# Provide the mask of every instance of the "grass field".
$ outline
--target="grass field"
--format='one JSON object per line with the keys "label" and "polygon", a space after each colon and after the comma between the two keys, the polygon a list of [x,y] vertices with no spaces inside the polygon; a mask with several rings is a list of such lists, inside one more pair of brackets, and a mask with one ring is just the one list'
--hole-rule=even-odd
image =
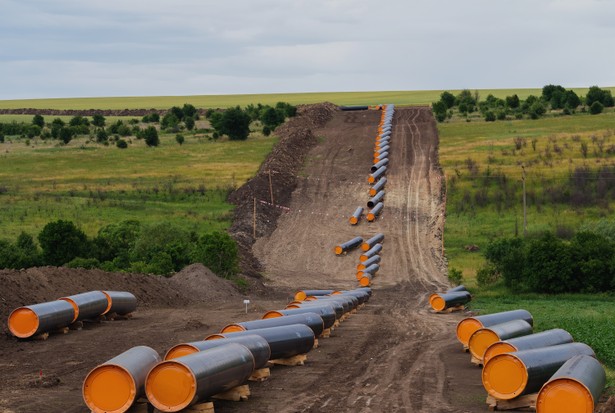
{"label": "grass field", "polygon": [[86,138],[75,139],[64,147],[50,141],[32,140],[28,148],[23,140],[0,144],[0,226],[2,237],[12,240],[23,230],[35,236],[47,222],[59,219],[73,220],[89,235],[94,235],[99,228],[107,224],[127,219],[137,219],[146,224],[170,221],[182,227],[199,232],[229,227],[232,207],[225,202],[228,189],[241,185],[254,174],[276,141],[273,137],[256,137],[244,142],[219,141],[214,142],[189,136],[181,147],[175,141],[174,136],[162,135],[160,147],[149,148],[140,140],[133,139],[128,149],[120,150],[113,145],[104,146],[86,142]]}
{"label": "grass field", "polygon": [[[239,105],[244,106],[251,103],[274,104],[280,101],[287,102],[294,105],[301,104],[325,102],[326,101],[341,105],[372,105],[384,103],[391,103],[401,105],[428,105],[439,99],[442,90],[429,90],[426,91],[351,92],[263,94],[229,95],[162,96],[141,97],[81,98],[45,99],[13,100],[0,100],[0,109],[21,108],[58,109],[144,109],[152,108],[163,109],[190,103],[199,108],[222,108]],[[489,90],[478,90],[480,96],[484,98],[489,94],[502,98],[516,93],[522,100],[530,95],[540,95],[542,89],[491,89]],[[573,88],[579,94],[585,94],[588,88]],[[615,93],[615,88],[605,88],[611,90]],[[455,94],[460,91],[450,91]]]}

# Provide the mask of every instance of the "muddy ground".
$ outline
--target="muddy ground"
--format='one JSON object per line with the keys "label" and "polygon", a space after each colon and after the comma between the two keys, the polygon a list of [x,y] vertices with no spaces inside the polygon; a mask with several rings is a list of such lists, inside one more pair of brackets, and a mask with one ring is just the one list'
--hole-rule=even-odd
{"label": "muddy ground", "polygon": [[[4,321],[13,307],[91,289],[133,289],[143,305],[131,319],[86,324],[83,330],[52,336],[46,341],[19,341],[6,334],[0,339],[0,410],[11,412],[87,412],[81,398],[82,381],[90,369],[135,345],[149,345],[162,354],[171,346],[183,341],[194,341],[218,331],[228,323],[257,318],[267,310],[282,308],[296,288],[354,288],[358,251],[339,258],[332,253],[333,246],[357,235],[368,237],[378,232],[385,233],[382,268],[373,284],[374,293],[368,305],[339,326],[330,338],[321,339],[320,347],[310,352],[305,366],[273,368],[270,380],[251,385],[252,395],[245,403],[216,402],[216,412],[319,412],[323,411],[460,413],[488,411],[478,368],[471,366],[454,337],[454,327],[464,314],[435,315],[428,310],[427,295],[446,284],[441,242],[444,206],[437,155],[438,138],[429,108],[398,109],[394,119],[390,166],[384,212],[374,224],[363,222],[352,228],[346,220],[356,207],[367,202],[367,180],[380,111],[333,112],[326,123],[313,123],[308,139],[318,139],[307,155],[304,169],[295,169],[293,191],[275,198],[290,210],[276,215],[273,227],[260,233],[251,251],[260,262],[263,285],[244,295],[200,265],[192,266],[169,280],[136,274],[110,274],[101,272],[48,268],[0,272],[0,316]],[[242,302],[245,297],[252,301],[247,315]],[[274,173],[273,185],[280,189]]]}

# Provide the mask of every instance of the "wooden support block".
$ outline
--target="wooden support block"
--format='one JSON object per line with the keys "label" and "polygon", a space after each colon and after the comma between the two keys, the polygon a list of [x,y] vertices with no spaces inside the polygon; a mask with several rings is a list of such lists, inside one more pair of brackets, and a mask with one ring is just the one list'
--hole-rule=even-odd
{"label": "wooden support block", "polygon": [[435,313],[440,314],[447,314],[460,311],[464,311],[466,309],[465,306],[466,305],[457,305],[459,306],[450,307],[440,311],[435,311]]}
{"label": "wooden support block", "polygon": [[483,360],[481,360],[477,358],[472,355],[471,358],[471,364],[478,366],[483,366]]}
{"label": "wooden support block", "polygon": [[108,315],[107,319],[114,320],[127,320],[133,317],[133,314],[131,313],[121,315],[114,313],[109,317]]}
{"label": "wooden support block", "polygon": [[75,321],[77,322],[73,322],[69,327],[69,329],[74,330],[81,330],[83,327],[84,323],[81,321]]}
{"label": "wooden support block", "polygon": [[300,365],[302,367],[307,359],[307,354],[300,354],[289,358],[278,359],[270,360],[270,362],[274,365],[296,366]]}
{"label": "wooden support block", "polygon": [[248,380],[251,381],[261,382],[267,380],[270,376],[270,368],[266,367],[254,371],[252,375],[250,376]]}
{"label": "wooden support block", "polygon": [[314,343],[313,349],[315,349],[319,347],[319,343],[317,338],[315,338]]}
{"label": "wooden support block", "polygon": [[503,400],[497,399],[489,395],[486,400],[486,402],[490,411],[516,410],[519,411],[536,411],[536,402],[538,393],[534,393],[528,395],[520,396],[516,398],[509,400]]}
{"label": "wooden support block", "polygon": [[247,400],[251,393],[248,384],[244,385],[241,385],[233,388],[225,392],[217,394],[211,397],[213,399],[232,401],[240,401]]}
{"label": "wooden support block", "polygon": [[340,323],[340,320],[335,320],[335,321],[333,325],[332,329],[335,328],[339,327]]}
{"label": "wooden support block", "polygon": [[43,341],[48,339],[49,335],[49,333],[47,332],[45,332],[32,337],[33,340],[38,340]]}
{"label": "wooden support block", "polygon": [[463,351],[465,352],[469,352],[469,347],[466,345],[463,346]]}
{"label": "wooden support block", "polygon": [[[361,307],[359,305],[358,307],[351,310],[350,313],[351,314],[356,314],[357,312],[357,308]],[[363,303],[362,305],[364,305]]]}
{"label": "wooden support block", "polygon": [[66,334],[70,331],[69,327],[64,327],[52,331],[52,333],[59,334]]}
{"label": "wooden support block", "polygon": [[323,330],[323,331],[321,335],[321,337],[325,338],[329,338],[331,334],[331,329],[330,328]]}

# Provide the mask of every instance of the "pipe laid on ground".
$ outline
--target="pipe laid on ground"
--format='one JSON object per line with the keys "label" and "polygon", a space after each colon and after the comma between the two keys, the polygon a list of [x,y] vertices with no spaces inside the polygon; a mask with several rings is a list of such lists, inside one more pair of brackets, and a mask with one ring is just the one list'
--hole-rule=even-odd
{"label": "pipe laid on ground", "polygon": [[335,292],[335,290],[318,290],[315,289],[311,290],[300,290],[295,293],[294,298],[294,299],[298,301],[302,301],[304,300],[309,296],[320,296],[329,295]]}
{"label": "pipe laid on ground", "polygon": [[379,244],[376,244],[366,252],[363,252],[359,258],[360,262],[364,262],[371,258],[372,257],[380,253],[382,249],[382,244],[378,243]]}
{"label": "pipe laid on ground", "polygon": [[369,222],[373,222],[379,216],[382,211],[385,205],[381,202],[379,202],[373,209],[369,211],[366,217],[368,221]]}
{"label": "pipe laid on ground", "polygon": [[331,304],[336,310],[336,317],[341,308],[341,316],[348,312],[352,309],[351,305],[348,301],[336,300],[326,300],[316,299],[314,296],[313,299],[293,304],[294,303],[289,303],[285,308],[304,308],[305,306],[314,305]]}
{"label": "pipe laid on ground", "polygon": [[374,206],[382,201],[385,195],[385,191],[384,190],[380,190],[375,196],[368,200],[367,204],[368,208],[373,208]]}
{"label": "pipe laid on ground", "polygon": [[357,265],[357,271],[363,270],[368,267],[372,264],[376,264],[380,263],[381,259],[380,255],[375,255],[365,261],[361,262]]}
{"label": "pipe laid on ground", "polygon": [[490,314],[479,316],[465,318],[458,323],[456,329],[456,335],[458,340],[465,346],[467,346],[471,335],[480,328],[486,327],[517,319],[521,319],[526,321],[531,325],[533,325],[533,319],[531,314],[527,310],[518,309],[520,310],[515,310]]}
{"label": "pipe laid on ground", "polygon": [[557,371],[541,389],[538,394],[536,404],[537,413],[563,413],[567,412],[582,413],[593,413],[606,384],[606,376],[605,371],[601,364],[592,356],[580,355],[572,358],[562,365]]}
{"label": "pipe laid on ground", "polygon": [[59,299],[67,302],[73,306],[74,312],[74,317],[73,322],[79,320],[96,318],[104,313],[108,306],[108,300],[106,295],[101,291],[92,291],[60,298]]}
{"label": "pipe laid on ground", "polygon": [[572,343],[574,340],[570,333],[562,329],[552,329],[541,332],[524,336],[498,341],[489,346],[485,352],[483,359],[484,363],[488,362],[495,355],[514,352],[547,347],[568,343]]}
{"label": "pipe laid on ground", "polygon": [[259,335],[255,334],[250,334],[246,335],[213,340],[206,340],[179,344],[174,346],[166,352],[164,360],[169,360],[183,357],[196,352],[203,351],[225,345],[229,343],[237,343],[245,346],[253,354],[255,365],[255,370],[265,367],[270,359],[271,353],[270,345],[266,339]]}
{"label": "pipe laid on ground", "polygon": [[269,344],[271,351],[270,359],[288,358],[300,354],[308,353],[314,347],[315,341],[315,336],[312,330],[307,326],[303,324],[288,325],[228,333],[223,333],[213,334],[206,337],[204,341],[243,336],[255,334],[264,338]]}
{"label": "pipe laid on ground", "polygon": [[314,312],[308,312],[306,313],[298,314],[281,317],[255,320],[230,324],[224,327],[220,332],[225,333],[240,331],[247,331],[264,328],[275,327],[294,324],[304,324],[311,328],[314,333],[317,337],[321,335],[325,327],[323,319],[320,315]]}
{"label": "pipe laid on ground", "polygon": [[321,296],[315,297],[317,296],[311,297],[314,299],[313,302],[323,302],[336,301],[341,302],[344,307],[345,312],[349,312],[357,307],[359,303],[357,297],[340,295],[341,296],[330,295],[332,296]]}
{"label": "pipe laid on ground", "polygon": [[369,291],[370,292],[359,289],[354,289],[356,290],[339,291],[334,293],[334,295],[350,295],[355,297],[359,300],[359,304],[362,304],[368,301],[371,295],[371,290]]}
{"label": "pipe laid on ground", "polygon": [[468,291],[464,285],[458,285],[458,286],[451,288],[446,291],[448,293],[457,292]]}
{"label": "pipe laid on ground", "polygon": [[249,350],[245,346],[235,343],[229,343],[222,346],[195,353],[176,359],[164,361],[156,365],[149,373],[146,380],[145,388],[148,400],[156,408],[164,412],[176,412],[214,395],[231,389],[245,383],[254,371],[254,358]]}
{"label": "pipe laid on ground", "polygon": [[377,163],[384,159],[388,158],[390,152],[386,151],[379,154],[375,155],[373,161],[375,165]]}
{"label": "pipe laid on ground", "polygon": [[361,106],[339,106],[339,109],[342,111],[360,111],[367,110],[370,108],[367,106],[359,105]]}
{"label": "pipe laid on ground", "polygon": [[363,207],[358,207],[349,219],[349,223],[352,225],[354,225],[358,224],[363,213]]}
{"label": "pipe laid on ground", "polygon": [[130,349],[98,366],[89,372],[83,383],[82,394],[84,402],[92,412],[101,413],[115,413],[126,412],[133,405],[134,401],[144,394],[144,386],[148,372],[161,360],[157,352],[150,347],[138,346]]}
{"label": "pipe laid on ground", "polygon": [[337,302],[328,302],[324,303],[312,301],[304,301],[297,304],[288,304],[285,309],[298,309],[312,307],[310,308],[315,308],[323,306],[328,306],[334,309],[335,314],[335,318],[338,319],[342,317],[345,311],[343,305]]}
{"label": "pipe laid on ground", "polygon": [[373,183],[378,179],[385,174],[387,170],[387,166],[382,166],[377,170],[369,175],[368,178],[368,183]]}
{"label": "pipe laid on ground", "polygon": [[362,243],[361,246],[362,251],[368,251],[377,244],[382,242],[384,239],[384,234],[382,233],[378,233]]}
{"label": "pipe laid on ground", "polygon": [[384,189],[385,186],[387,182],[387,178],[386,177],[382,177],[372,186],[371,187],[369,191],[370,196],[375,196],[380,190]]}
{"label": "pipe laid on ground", "polygon": [[383,140],[377,143],[376,143],[374,151],[374,156],[376,156],[380,154],[385,152],[389,152],[390,148],[389,142],[388,139],[387,140]]}
{"label": "pipe laid on ground", "polygon": [[373,279],[373,275],[370,273],[366,273],[366,274],[362,276],[359,280],[359,284],[362,286],[366,287],[370,286]]}
{"label": "pipe laid on ground", "polygon": [[360,237],[356,237],[354,238],[337,246],[333,249],[336,255],[340,255],[351,250],[360,246],[363,241],[364,240]]}
{"label": "pipe laid on ground", "polygon": [[73,306],[69,302],[62,300],[56,300],[56,301],[41,303],[17,308],[10,313],[8,320],[8,325],[9,329],[13,335],[19,338],[28,338],[43,333],[65,327],[71,324],[75,318],[75,314]]}
{"label": "pipe laid on ground", "polygon": [[469,351],[475,358],[481,361],[483,360],[484,354],[488,347],[496,342],[512,338],[530,335],[533,331],[532,325],[523,320],[512,320],[500,324],[496,324],[489,327],[480,328],[475,332],[472,335],[469,340]]}
{"label": "pipe laid on ground", "polygon": [[429,302],[433,310],[438,311],[442,311],[448,308],[468,303],[472,298],[471,294],[467,291],[453,291],[455,292],[440,293],[436,293],[432,294],[429,298]]}
{"label": "pipe laid on ground", "polygon": [[509,400],[522,395],[537,392],[564,363],[576,355],[584,355],[595,357],[593,350],[587,345],[583,343],[570,343],[549,347],[516,352],[497,355],[490,359],[484,366],[482,373],[482,379],[483,385],[489,394],[497,399],[504,400]]}
{"label": "pipe laid on ground", "polygon": [[115,313],[119,315],[125,315],[131,313],[135,311],[137,307],[137,299],[132,293],[124,291],[102,291],[102,293],[106,295],[109,304],[107,309],[103,314],[111,313]]}
{"label": "pipe laid on ground", "polygon": [[379,270],[380,268],[379,264],[371,264],[370,266],[362,270],[358,271],[357,270],[356,276],[357,280],[359,280],[364,276],[367,274],[375,275]]}
{"label": "pipe laid on ground", "polygon": [[308,307],[304,308],[288,309],[268,311],[262,317],[262,319],[267,319],[305,313],[315,313],[319,315],[323,320],[324,328],[327,329],[334,325],[336,318],[336,310],[331,306],[330,305],[326,306],[314,307],[310,308]]}

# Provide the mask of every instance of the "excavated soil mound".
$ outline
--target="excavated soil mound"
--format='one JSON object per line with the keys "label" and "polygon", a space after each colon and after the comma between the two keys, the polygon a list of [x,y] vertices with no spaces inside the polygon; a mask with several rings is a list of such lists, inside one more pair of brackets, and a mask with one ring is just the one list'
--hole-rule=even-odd
{"label": "excavated soil mound", "polygon": [[[279,137],[279,141],[262,165],[256,175],[244,185],[230,195],[229,201],[236,206],[234,217],[234,222],[230,230],[230,234],[238,243],[241,253],[241,267],[244,274],[255,276],[263,269],[251,253],[251,248],[255,240],[253,236],[254,210],[254,203],[256,199],[256,238],[270,235],[275,230],[279,216],[285,210],[279,206],[288,205],[292,193],[297,185],[297,176],[303,165],[306,155],[318,142],[318,138],[313,131],[324,126],[332,117],[337,110],[337,106],[331,103],[308,105],[299,105],[297,115],[276,129],[274,134]],[[274,207],[263,203],[271,203],[270,187],[273,194]]]}

